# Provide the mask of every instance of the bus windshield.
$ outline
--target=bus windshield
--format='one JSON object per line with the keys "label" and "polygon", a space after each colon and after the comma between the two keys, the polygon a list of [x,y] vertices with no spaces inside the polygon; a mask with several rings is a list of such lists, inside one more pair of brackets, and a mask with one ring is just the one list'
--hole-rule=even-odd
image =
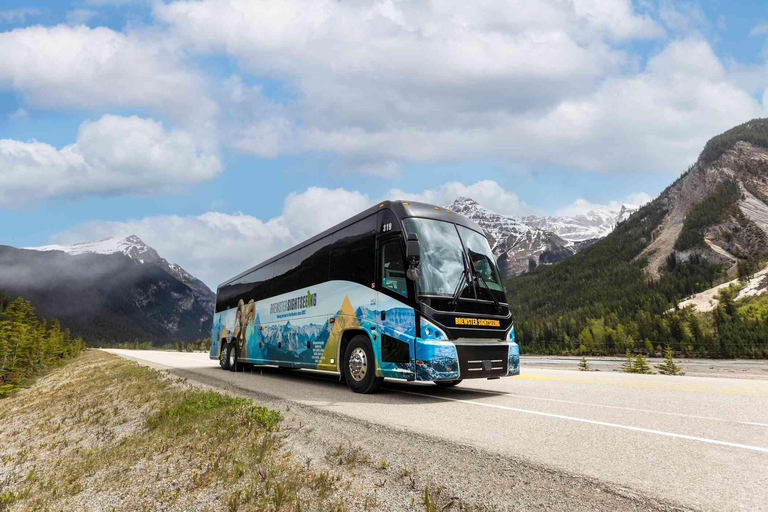
{"label": "bus windshield", "polygon": [[482,276],[477,281],[478,286],[485,287],[483,280],[491,290],[503,291],[496,263],[487,241],[484,236],[462,226],[457,226],[451,223],[432,219],[414,218],[407,218],[403,220],[407,233],[415,233],[419,236],[420,248],[420,273],[419,286],[421,294],[451,296],[462,277],[465,266],[462,256],[462,246],[467,249],[466,260],[474,266],[467,283],[477,275]]}

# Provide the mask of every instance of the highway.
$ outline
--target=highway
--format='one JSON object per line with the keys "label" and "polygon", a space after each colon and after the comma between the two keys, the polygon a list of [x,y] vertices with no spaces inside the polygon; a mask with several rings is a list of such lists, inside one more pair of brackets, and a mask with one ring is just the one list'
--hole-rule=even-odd
{"label": "highway", "polygon": [[523,363],[521,376],[490,381],[465,381],[453,389],[440,389],[430,383],[406,383],[387,380],[380,394],[357,395],[329,374],[307,371],[287,371],[267,367],[254,369],[251,373],[224,372],[206,354],[151,351],[108,350],[123,356],[173,371],[192,380],[224,388],[231,386],[374,423],[449,440],[507,457],[528,462],[573,475],[583,475],[662,501],[700,510],[768,510],[768,380],[715,377],[679,377],[529,368]]}

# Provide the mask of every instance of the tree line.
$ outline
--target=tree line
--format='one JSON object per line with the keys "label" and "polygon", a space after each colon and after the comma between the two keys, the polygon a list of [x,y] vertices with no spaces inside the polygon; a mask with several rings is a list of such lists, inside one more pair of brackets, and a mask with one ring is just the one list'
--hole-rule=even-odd
{"label": "tree line", "polygon": [[57,320],[49,321],[37,318],[33,305],[20,297],[13,301],[0,291],[0,398],[11,394],[31,378],[49,369],[57,366],[64,361],[77,355],[86,347],[81,337],[72,338],[68,329],[63,329]]}

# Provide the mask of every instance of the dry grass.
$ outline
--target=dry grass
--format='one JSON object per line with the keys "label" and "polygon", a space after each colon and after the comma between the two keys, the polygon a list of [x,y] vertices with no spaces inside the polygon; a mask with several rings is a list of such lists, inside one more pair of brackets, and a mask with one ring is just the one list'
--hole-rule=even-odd
{"label": "dry grass", "polygon": [[[326,472],[313,471],[280,448],[284,439],[279,412],[253,405],[251,400],[194,389],[155,370],[101,352],[90,351],[76,361],[39,380],[36,386],[0,402],[0,510],[113,510],[346,510],[345,504],[334,498],[338,478]],[[361,461],[360,453],[342,456],[349,465]]]}

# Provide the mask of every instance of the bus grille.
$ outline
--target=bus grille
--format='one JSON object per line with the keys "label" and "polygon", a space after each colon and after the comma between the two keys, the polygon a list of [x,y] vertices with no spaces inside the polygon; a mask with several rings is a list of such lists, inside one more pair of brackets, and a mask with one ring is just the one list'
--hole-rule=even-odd
{"label": "bus grille", "polygon": [[506,375],[508,363],[508,344],[498,343],[493,344],[456,344],[456,348],[458,356],[460,369],[460,377],[463,379],[497,377]]}

